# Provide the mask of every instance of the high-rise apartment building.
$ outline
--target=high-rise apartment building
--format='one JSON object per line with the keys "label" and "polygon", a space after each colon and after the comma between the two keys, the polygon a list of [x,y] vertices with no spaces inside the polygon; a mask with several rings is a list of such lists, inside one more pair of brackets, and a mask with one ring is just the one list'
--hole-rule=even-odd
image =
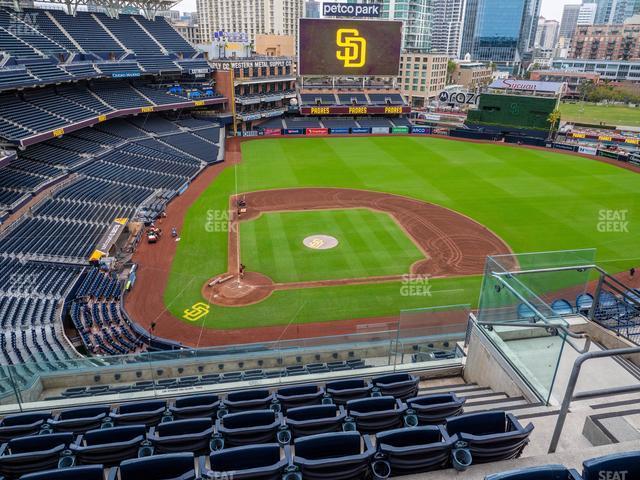
{"label": "high-rise apartment building", "polygon": [[547,19],[540,17],[538,22],[534,44],[536,48],[540,48],[544,50],[552,50],[556,46],[558,35],[560,25],[558,21]]}
{"label": "high-rise apartment building", "polygon": [[570,49],[568,57],[572,59],[617,60],[623,61],[640,60],[640,25],[624,24],[626,25],[604,25],[582,26],[577,27]]}
{"label": "high-rise apartment building", "polygon": [[303,16],[304,10],[304,0],[197,0],[197,6],[199,17],[200,34],[203,42],[213,42],[214,32],[221,31],[246,33],[252,42],[257,34],[293,35],[297,39],[299,18]]}
{"label": "high-rise apartment building", "polygon": [[404,51],[421,52],[431,52],[432,40],[432,0],[382,0],[382,17],[387,19],[403,21],[403,42],[402,47]]}
{"label": "high-rise apartment building", "polygon": [[578,18],[577,25],[592,25],[595,23],[598,4],[596,3],[583,3],[580,7]]}
{"label": "high-rise apartment building", "polygon": [[576,27],[581,6],[577,4],[570,4],[564,6],[563,13],[560,25],[559,32],[559,37],[568,38],[572,37]]}
{"label": "high-rise apartment building", "polygon": [[433,52],[442,53],[451,58],[461,58],[461,44],[467,0],[433,0],[432,5],[432,37],[431,48]]}

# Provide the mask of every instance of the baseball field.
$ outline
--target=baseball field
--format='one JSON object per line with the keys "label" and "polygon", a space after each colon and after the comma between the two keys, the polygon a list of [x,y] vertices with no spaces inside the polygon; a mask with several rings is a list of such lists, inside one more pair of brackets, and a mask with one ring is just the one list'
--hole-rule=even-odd
{"label": "baseball field", "polygon": [[[484,256],[490,254],[597,248],[598,263],[612,273],[640,265],[640,174],[590,158],[513,146],[405,136],[398,137],[262,139],[243,142],[235,164],[229,160],[189,206],[180,229],[180,240],[153,264],[141,262],[155,285],[143,287],[146,295],[162,296],[163,315],[169,314],[188,325],[224,331],[255,327],[273,327],[359,318],[383,318],[397,315],[403,309],[456,304],[477,304]],[[226,293],[207,284],[230,274],[237,275],[240,264],[245,266],[248,282],[264,294],[224,305],[217,301]],[[305,246],[304,239],[315,234],[331,237],[338,243],[329,249],[316,248],[322,241]],[[152,299],[140,302],[149,314],[158,307]],[[239,198],[246,200],[246,212],[236,213]]]}

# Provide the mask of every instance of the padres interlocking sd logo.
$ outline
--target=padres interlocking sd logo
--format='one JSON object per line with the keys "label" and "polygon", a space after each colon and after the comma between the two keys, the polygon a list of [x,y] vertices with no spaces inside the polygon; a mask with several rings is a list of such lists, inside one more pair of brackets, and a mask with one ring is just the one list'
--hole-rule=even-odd
{"label": "padres interlocking sd logo", "polygon": [[336,45],[343,48],[337,50],[336,55],[337,59],[343,62],[345,68],[358,68],[363,67],[366,63],[366,57],[367,43],[366,39],[360,36],[359,30],[346,28],[342,29],[338,29],[336,35]]}
{"label": "padres interlocking sd logo", "polygon": [[318,249],[322,248],[324,246],[325,242],[323,239],[319,238],[315,238],[309,242],[308,246],[309,248]]}
{"label": "padres interlocking sd logo", "polygon": [[202,302],[198,302],[190,308],[184,310],[183,319],[193,322],[197,321],[202,318],[208,314],[210,310],[210,306],[207,304]]}

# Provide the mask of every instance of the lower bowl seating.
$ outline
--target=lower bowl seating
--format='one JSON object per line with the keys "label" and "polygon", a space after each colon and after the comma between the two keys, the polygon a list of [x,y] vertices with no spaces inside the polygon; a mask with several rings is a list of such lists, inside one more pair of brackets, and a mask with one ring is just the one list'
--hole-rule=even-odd
{"label": "lower bowl seating", "polygon": [[215,479],[232,478],[236,480],[280,480],[291,459],[290,449],[287,445],[283,450],[285,455],[281,455],[281,447],[277,444],[264,444],[231,448],[212,453],[209,458],[210,462],[210,470],[206,469],[204,463],[201,463],[201,471],[205,477]]}
{"label": "lower bowl seating", "polygon": [[350,400],[365,398],[369,397],[373,387],[372,384],[362,379],[348,379],[329,382],[326,385],[326,393],[332,398],[333,402],[339,405],[344,405]]}
{"label": "lower bowl seating", "polygon": [[88,431],[84,435],[80,435],[70,447],[79,464],[102,464],[106,466],[118,465],[121,461],[137,457],[139,449],[141,448],[146,437],[146,429],[144,425],[132,425],[128,426],[118,427]]}
{"label": "lower bowl seating", "polygon": [[398,399],[405,400],[416,396],[418,392],[419,377],[404,373],[399,374],[385,375],[372,378],[371,382],[374,388],[377,388],[382,396],[392,396]]}
{"label": "lower bowl seating", "polygon": [[374,397],[356,400],[347,401],[347,416],[355,421],[356,429],[361,433],[376,433],[382,431],[401,427],[403,424],[403,419],[408,407],[402,401],[391,396],[386,396],[382,397]]}
{"label": "lower bowl seating", "polygon": [[432,425],[443,424],[447,418],[463,414],[463,407],[466,400],[460,398],[454,393],[448,393],[446,394],[439,394],[429,395],[412,398],[407,401],[408,407],[414,411],[418,419],[419,425]]}
{"label": "lower bowl seating", "polygon": [[287,411],[286,420],[286,424],[290,428],[292,436],[295,438],[311,435],[341,431],[346,417],[346,413],[344,407],[331,404],[326,405],[318,405],[303,407],[293,408]]}
{"label": "lower bowl seating", "polygon": [[[412,428],[401,428],[376,434],[377,457],[387,463],[386,471],[393,476],[404,475],[446,468],[449,464],[451,450],[453,446],[453,442],[442,426],[425,426]],[[377,466],[374,462],[374,472]],[[383,465],[381,473],[385,471]]]}
{"label": "lower bowl seating", "polygon": [[0,450],[0,474],[8,478],[17,478],[25,474],[55,468],[63,455],[73,440],[73,435],[69,433],[54,434],[20,437],[3,444]]}
{"label": "lower bowl seating", "polygon": [[375,451],[368,436],[362,437],[358,432],[337,432],[310,436],[295,440],[295,455],[293,461],[294,465],[298,467],[304,480],[353,480],[361,478],[368,473]]}
{"label": "lower bowl seating", "polygon": [[209,447],[214,428],[211,419],[207,418],[195,418],[162,423],[157,426],[150,429],[147,439],[151,442],[155,452],[160,453],[191,452],[198,455],[209,453]]}
{"label": "lower bowl seating", "polygon": [[529,441],[529,436],[534,427],[530,423],[524,428],[513,415],[500,411],[495,412],[484,412],[468,414],[447,419],[445,427],[447,432],[453,439],[457,447],[466,449],[471,455],[472,463],[486,463],[518,458]]}
{"label": "lower bowl seating", "polygon": [[244,446],[244,445],[264,443],[272,443],[277,441],[279,431],[282,430],[283,420],[282,415],[271,410],[256,410],[229,414],[216,421],[216,430],[224,443],[224,447]]}

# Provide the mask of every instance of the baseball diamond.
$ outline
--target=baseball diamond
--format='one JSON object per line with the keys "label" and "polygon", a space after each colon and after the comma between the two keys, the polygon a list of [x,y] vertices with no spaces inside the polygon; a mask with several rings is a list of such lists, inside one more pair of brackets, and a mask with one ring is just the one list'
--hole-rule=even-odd
{"label": "baseball diamond", "polygon": [[[134,257],[139,266],[137,284],[125,301],[129,313],[144,324],[154,318],[158,334],[192,345],[207,345],[352,332],[356,325],[386,321],[405,309],[464,302],[476,306],[484,259],[487,255],[523,251],[545,251],[597,247],[599,264],[616,273],[639,263],[632,252],[639,235],[631,219],[628,233],[598,231],[600,210],[627,210],[632,220],[638,206],[633,193],[640,185],[637,174],[602,161],[538,149],[442,139],[407,137],[354,138],[233,140],[228,143],[227,164],[212,166],[167,208],[168,221],[180,226],[181,241],[141,247]],[[304,247],[303,238],[321,232],[339,240],[336,247],[325,251]],[[197,318],[184,319],[199,302],[210,307]],[[614,181],[618,190],[600,193]],[[427,282],[430,288],[410,288]],[[236,208],[240,199],[245,203],[242,210]]]}

